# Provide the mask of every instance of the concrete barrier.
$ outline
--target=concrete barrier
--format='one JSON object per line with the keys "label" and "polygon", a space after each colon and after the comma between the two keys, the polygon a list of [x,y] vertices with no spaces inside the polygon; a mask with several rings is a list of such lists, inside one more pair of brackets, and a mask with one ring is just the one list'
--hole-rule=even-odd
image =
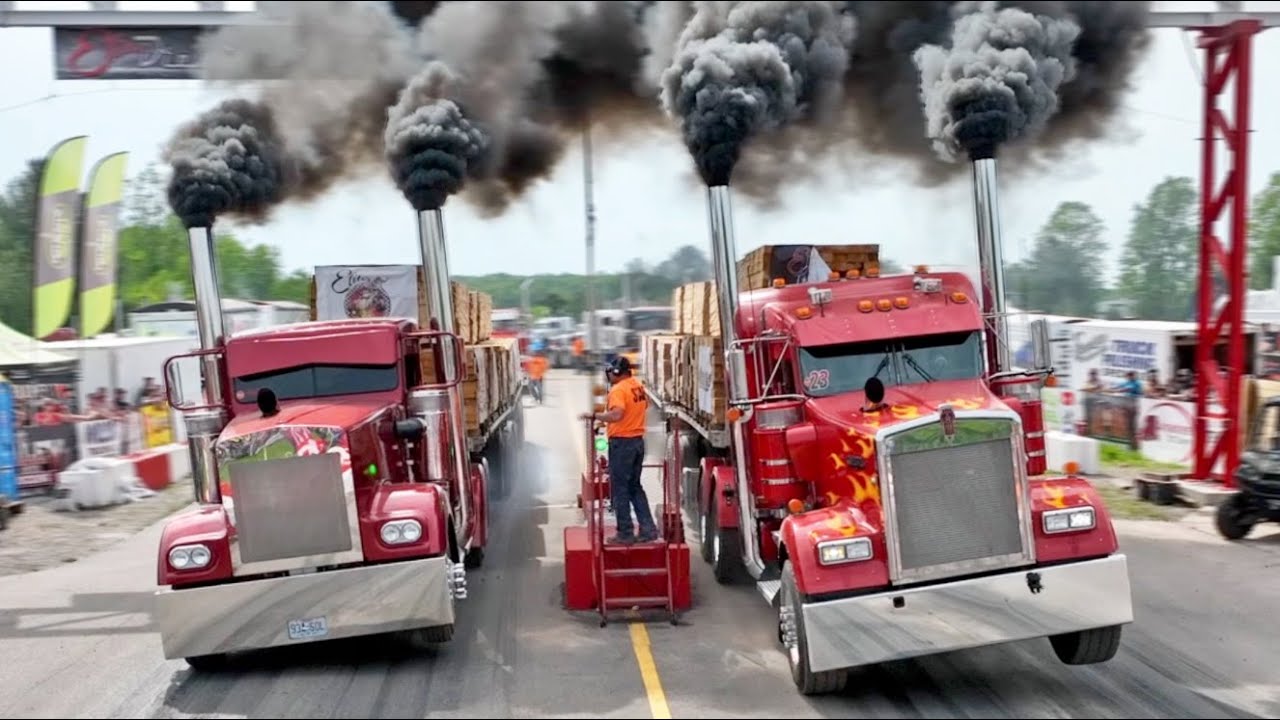
{"label": "concrete barrier", "polygon": [[1080,473],[1087,475],[1100,473],[1100,442],[1092,438],[1055,431],[1045,431],[1047,465],[1052,470],[1062,470],[1068,462],[1078,463]]}

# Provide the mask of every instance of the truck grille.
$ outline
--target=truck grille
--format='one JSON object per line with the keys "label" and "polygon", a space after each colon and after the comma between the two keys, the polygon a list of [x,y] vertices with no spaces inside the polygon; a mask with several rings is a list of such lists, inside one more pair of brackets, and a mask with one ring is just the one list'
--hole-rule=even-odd
{"label": "truck grille", "polygon": [[235,507],[236,541],[241,564],[343,552],[353,549],[339,455],[333,452],[259,461],[242,461],[231,464],[229,473]]}
{"label": "truck grille", "polygon": [[[1011,439],[1005,438],[907,451],[890,455],[890,470],[901,576],[905,579],[923,576],[954,575],[981,568],[1018,562],[1025,552],[1017,493],[1019,475],[1014,469]],[[993,562],[998,558],[1008,558],[1005,562]]]}

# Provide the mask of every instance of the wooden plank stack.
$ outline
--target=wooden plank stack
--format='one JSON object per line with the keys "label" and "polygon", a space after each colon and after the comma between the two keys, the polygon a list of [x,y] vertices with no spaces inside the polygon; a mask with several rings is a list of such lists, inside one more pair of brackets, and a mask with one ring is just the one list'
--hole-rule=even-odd
{"label": "wooden plank stack", "polygon": [[[872,244],[851,245],[765,245],[749,253],[737,263],[739,288],[741,292],[771,288],[776,277],[784,277],[790,260],[794,258],[798,263],[789,265],[793,269],[806,266],[810,251],[816,249],[819,255],[830,269],[843,275],[851,270],[857,270],[862,276],[873,276],[879,274],[878,245]],[[785,278],[789,284],[800,281],[793,276]]]}

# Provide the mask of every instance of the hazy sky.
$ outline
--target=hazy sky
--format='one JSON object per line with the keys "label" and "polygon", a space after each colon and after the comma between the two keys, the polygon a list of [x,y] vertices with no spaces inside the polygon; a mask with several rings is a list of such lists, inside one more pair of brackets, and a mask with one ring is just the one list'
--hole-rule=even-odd
{"label": "hazy sky", "polygon": [[[1003,183],[1001,199],[1007,261],[1028,252],[1032,237],[1058,203],[1075,199],[1092,205],[1106,223],[1111,252],[1105,274],[1114,275],[1134,207],[1164,177],[1183,174],[1199,180],[1202,90],[1199,81],[1202,58],[1192,33],[1155,29],[1153,45],[1125,102],[1129,132],[1085,146],[1079,156],[1033,182]],[[129,150],[130,175],[157,158],[162,145],[178,125],[225,96],[188,81],[54,81],[50,29],[0,29],[0,180],[14,177],[28,159],[40,157],[65,136],[88,135],[87,171],[100,156]],[[829,175],[821,185],[793,187],[783,211],[755,212],[742,197],[734,204],[739,253],[767,243],[880,243],[882,255],[906,263],[925,262],[970,267],[977,263],[968,179],[943,188],[922,189],[895,178],[891,165],[875,176]],[[656,263],[686,242],[708,247],[703,193],[690,181],[691,164],[673,128],[621,151],[597,149],[595,167],[597,269],[617,270],[635,256]],[[576,150],[566,156],[558,171],[499,219],[483,220],[457,200],[445,206],[452,269],[457,274],[579,272],[585,267],[582,156]],[[418,262],[413,211],[383,173],[369,179],[339,185],[318,201],[279,210],[269,225],[232,229],[245,239],[277,246],[286,267],[308,269],[318,264]],[[1261,33],[1256,42],[1250,191],[1256,193],[1280,166],[1280,100],[1272,90],[1271,71],[1280,71],[1280,30]],[[1212,10],[1212,2],[1160,2],[1157,9]],[[19,2],[18,8],[77,7],[88,3]],[[195,3],[120,3],[124,9],[163,5],[187,9]],[[1245,9],[1279,10],[1280,2],[1245,2]]]}

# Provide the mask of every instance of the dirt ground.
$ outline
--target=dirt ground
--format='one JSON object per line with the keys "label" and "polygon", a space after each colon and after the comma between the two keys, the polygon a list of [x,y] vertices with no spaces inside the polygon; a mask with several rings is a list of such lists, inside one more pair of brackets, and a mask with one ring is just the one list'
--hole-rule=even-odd
{"label": "dirt ground", "polygon": [[20,574],[71,562],[106,549],[146,528],[155,522],[193,502],[193,490],[190,480],[175,483],[157,494],[114,506],[76,511],[57,511],[54,497],[39,495],[22,498],[25,504],[22,513],[10,517],[9,528],[0,532],[0,576]]}

